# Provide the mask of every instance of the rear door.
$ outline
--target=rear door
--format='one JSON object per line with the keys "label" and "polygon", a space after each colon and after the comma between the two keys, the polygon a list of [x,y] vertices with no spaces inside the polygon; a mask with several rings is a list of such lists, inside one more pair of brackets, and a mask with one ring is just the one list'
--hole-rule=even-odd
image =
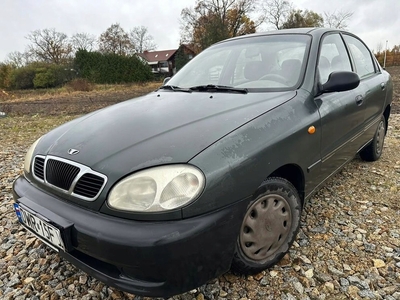
{"label": "rear door", "polygon": [[365,108],[365,132],[362,138],[364,142],[368,142],[373,136],[376,130],[376,127],[381,117],[384,108],[386,96],[386,80],[380,69],[376,64],[371,53],[365,45],[357,38],[347,34],[343,34],[344,39],[348,47],[352,60],[354,63],[355,69],[361,80],[360,85],[364,87],[365,91],[363,94],[363,105]]}
{"label": "rear door", "polygon": [[[342,92],[325,93],[315,98],[321,117],[321,128],[322,132],[321,145],[321,177],[326,178],[353,157],[362,143],[359,138],[364,129],[365,107],[362,100],[367,90],[361,85],[353,90]],[[330,72],[339,71],[353,71],[353,67],[350,58],[349,54],[341,36],[339,33],[331,33],[324,36],[320,45],[318,64],[319,84],[323,84],[328,80]]]}

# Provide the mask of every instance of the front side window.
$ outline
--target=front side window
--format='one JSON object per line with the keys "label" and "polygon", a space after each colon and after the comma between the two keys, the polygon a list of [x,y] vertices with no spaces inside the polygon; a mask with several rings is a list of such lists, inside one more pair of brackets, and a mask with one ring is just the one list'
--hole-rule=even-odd
{"label": "front side window", "polygon": [[344,38],[349,47],[349,49],[354,60],[356,71],[360,78],[363,78],[375,73],[375,69],[373,61],[370,53],[366,46],[359,40],[354,37],[348,35],[344,35]]}
{"label": "front side window", "polygon": [[323,38],[321,45],[318,63],[318,70],[320,78],[320,83],[322,84],[326,83],[331,73],[337,71],[352,71],[352,69],[349,57],[342,39],[339,34],[329,34]]}
{"label": "front side window", "polygon": [[303,76],[311,38],[309,35],[276,35],[252,37],[245,38],[224,42],[211,47],[207,49],[195,57],[168,82],[168,85],[184,88],[189,88],[204,85],[220,85],[238,88],[245,88],[251,91],[254,89],[277,89],[282,90],[294,89],[301,80]]}

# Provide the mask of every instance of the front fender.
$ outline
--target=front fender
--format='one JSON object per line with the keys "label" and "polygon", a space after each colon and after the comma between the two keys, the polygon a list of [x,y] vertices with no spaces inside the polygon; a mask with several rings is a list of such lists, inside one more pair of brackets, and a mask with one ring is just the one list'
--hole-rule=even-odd
{"label": "front fender", "polygon": [[[250,197],[267,177],[278,168],[287,164],[294,164],[300,166],[306,176],[306,190],[312,190],[317,183],[315,181],[318,176],[318,168],[313,168],[311,172],[308,168],[320,159],[320,144],[319,113],[313,99],[309,94],[305,92],[271,111],[267,112],[226,136],[206,149],[191,160],[190,163],[200,168],[206,176],[206,187],[200,198],[182,210],[184,218],[201,214],[233,203]],[[317,128],[316,134],[310,135],[307,128],[312,125]]]}

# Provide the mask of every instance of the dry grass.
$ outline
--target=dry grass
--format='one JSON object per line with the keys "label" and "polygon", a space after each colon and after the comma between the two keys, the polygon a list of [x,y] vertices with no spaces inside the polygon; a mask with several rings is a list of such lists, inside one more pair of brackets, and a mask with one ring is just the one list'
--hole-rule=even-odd
{"label": "dry grass", "polygon": [[91,82],[86,79],[80,78],[76,78],[67,83],[67,88],[73,89],[71,90],[74,91],[81,91],[88,92],[93,90],[94,86]]}
{"label": "dry grass", "polygon": [[86,97],[95,97],[100,94],[118,92],[122,93],[127,92],[139,92],[143,90],[156,89],[163,84],[160,82],[148,82],[150,83],[136,84],[92,84],[92,91],[75,91],[67,85],[59,88],[42,89],[9,91],[0,91],[0,102],[7,102],[7,103],[43,100],[50,100],[54,98],[58,98],[77,97],[81,96]]}

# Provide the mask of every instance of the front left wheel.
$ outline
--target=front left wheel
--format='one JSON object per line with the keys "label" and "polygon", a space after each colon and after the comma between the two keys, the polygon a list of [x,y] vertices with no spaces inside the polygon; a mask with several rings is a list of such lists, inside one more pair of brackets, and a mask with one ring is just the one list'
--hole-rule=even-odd
{"label": "front left wheel", "polygon": [[231,267],[232,271],[244,274],[254,274],[272,266],[278,262],[287,252],[294,241],[299,228],[302,202],[296,189],[288,180],[281,178],[269,178],[264,182],[260,188],[261,192],[249,205],[245,214],[237,240],[234,258]]}

